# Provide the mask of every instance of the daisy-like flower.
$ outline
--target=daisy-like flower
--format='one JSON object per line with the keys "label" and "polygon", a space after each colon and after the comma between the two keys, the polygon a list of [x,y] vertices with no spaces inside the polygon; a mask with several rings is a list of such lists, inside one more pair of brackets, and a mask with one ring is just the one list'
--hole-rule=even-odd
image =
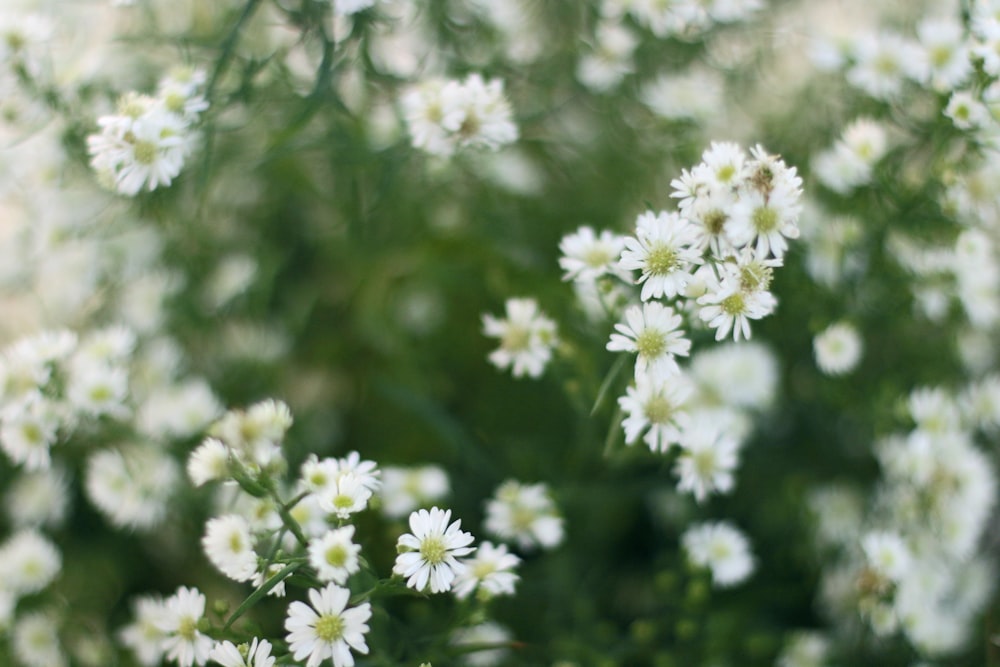
{"label": "daisy-like flower", "polygon": [[481,596],[488,597],[500,595],[512,595],[519,576],[513,571],[521,561],[515,554],[509,553],[505,545],[495,546],[489,541],[480,544],[474,557],[463,562],[466,567],[455,579],[454,588],[455,595],[463,600],[478,588]]}
{"label": "daisy-like flower", "polygon": [[651,302],[638,306],[632,306],[625,310],[625,323],[615,324],[616,333],[612,333],[607,346],[608,350],[615,351],[636,352],[637,356],[635,374],[649,373],[658,377],[664,377],[681,372],[674,355],[688,356],[691,344],[680,327],[683,318],[672,309],[657,302]]}
{"label": "daisy-like flower", "polygon": [[728,587],[744,581],[753,571],[754,563],[746,537],[736,528],[725,522],[695,524],[682,534],[682,543],[688,558],[693,564],[709,568],[715,586]]}
{"label": "daisy-like flower", "polygon": [[777,258],[781,258],[787,249],[787,238],[798,238],[799,230],[796,224],[801,207],[798,202],[800,192],[794,190],[773,188],[768,194],[757,190],[742,194],[732,208],[729,231],[734,243],[739,246],[743,246],[753,244],[758,255],[764,258],[770,254]]}
{"label": "daisy-like flower", "polygon": [[562,255],[559,260],[559,265],[565,272],[563,280],[583,281],[587,282],[595,280],[605,274],[620,274],[617,263],[625,244],[624,237],[603,229],[598,237],[591,227],[583,226],[573,233],[563,237],[558,246]]}
{"label": "daisy-like flower", "polygon": [[445,497],[450,492],[450,483],[446,472],[438,466],[430,465],[410,468],[394,467],[386,467],[383,471],[382,503],[381,510],[389,518],[402,518],[423,505],[431,505]]}
{"label": "daisy-like flower", "polygon": [[335,483],[329,486],[327,491],[318,495],[319,504],[323,511],[334,514],[341,519],[347,519],[350,515],[365,510],[373,492],[363,484],[363,480],[352,473],[343,473],[337,477]]}
{"label": "daisy-like flower", "polygon": [[847,373],[855,368],[862,354],[862,341],[856,329],[848,323],[843,322],[832,325],[816,336],[813,342],[814,352],[817,365],[824,374],[831,375],[839,375]]}
{"label": "daisy-like flower", "polygon": [[0,446],[14,463],[23,465],[27,470],[40,470],[49,468],[51,464],[50,449],[56,442],[60,421],[55,405],[40,394],[33,394],[28,398],[9,405],[2,413],[2,424],[0,424]]}
{"label": "daisy-like flower", "polygon": [[679,293],[690,278],[691,271],[695,265],[702,263],[700,252],[696,248],[698,241],[698,232],[687,220],[674,213],[662,212],[658,213],[646,212],[639,216],[636,223],[636,237],[626,237],[619,265],[622,270],[639,270],[643,272],[637,282],[642,284],[641,299],[647,301],[653,298],[673,298]]}
{"label": "daisy-like flower", "polygon": [[497,490],[494,496],[486,505],[485,529],[499,539],[514,542],[523,550],[530,550],[540,547],[546,549],[553,549],[562,542],[564,535],[563,520],[545,484],[522,484],[514,480],[506,480]]}
{"label": "daisy-like flower", "polygon": [[269,641],[259,639],[255,637],[250,644],[235,645],[229,641],[218,642],[211,652],[209,658],[223,667],[273,667],[277,659],[270,655],[272,646]]}
{"label": "daisy-like flower", "polygon": [[739,443],[722,431],[713,420],[701,419],[686,428],[680,443],[682,450],[675,467],[675,472],[679,476],[678,491],[691,492],[700,504],[711,492],[726,493],[732,490],[734,483],[733,472],[738,464]]}
{"label": "daisy-like flower", "polygon": [[624,412],[629,415],[622,422],[627,444],[633,444],[645,430],[646,432],[643,439],[653,452],[664,452],[681,440],[681,428],[679,419],[684,413],[685,403],[692,392],[692,387],[685,376],[678,374],[666,380],[645,375],[636,376],[634,385],[627,388],[626,395],[619,398],[618,402]]}
{"label": "daisy-like flower", "polygon": [[59,552],[53,544],[40,533],[34,530],[24,530],[9,538],[0,548],[0,556],[5,567],[4,589],[19,595],[34,593],[43,589],[57,576],[62,566],[62,559]]}
{"label": "daisy-like flower", "polygon": [[471,74],[463,82],[451,81],[442,90],[442,112],[441,124],[461,147],[483,147],[495,150],[501,146],[516,141],[518,137],[518,129],[512,120],[512,112],[503,90],[503,82],[497,78],[487,82],[478,74]]}
{"label": "daisy-like flower", "polygon": [[371,616],[371,606],[367,602],[352,608],[347,607],[350,596],[349,590],[332,583],[320,590],[312,589],[308,593],[312,607],[300,601],[291,602],[285,623],[289,648],[297,662],[307,658],[306,667],[318,667],[326,658],[331,658],[334,667],[353,667],[354,660],[351,650],[366,655],[369,650],[364,636],[369,630],[367,622]]}
{"label": "daisy-like flower", "polygon": [[156,619],[158,628],[165,634],[161,644],[168,660],[174,661],[181,667],[190,667],[194,664],[205,665],[213,646],[212,639],[198,631],[198,623],[204,617],[206,597],[197,589],[180,587],[175,594],[166,600],[163,615]]}
{"label": "daisy-like flower", "polygon": [[199,487],[210,481],[224,480],[229,474],[229,449],[218,439],[209,437],[205,439],[199,447],[192,452],[188,460],[187,467],[188,475],[194,485]]}
{"label": "daisy-like flower", "polygon": [[409,520],[411,532],[401,535],[397,543],[398,555],[392,572],[407,578],[407,586],[422,592],[429,585],[431,593],[450,591],[455,576],[466,567],[457,559],[473,552],[475,548],[470,546],[474,539],[470,533],[460,530],[461,520],[456,520],[449,525],[451,511],[433,507],[430,511],[422,509],[411,513]]}
{"label": "daisy-like flower", "polygon": [[280,445],[293,420],[291,413],[287,405],[279,400],[268,399],[255,404],[244,410],[231,410],[212,426],[210,433],[228,445],[232,451],[243,463],[258,466],[265,466],[281,457]]}
{"label": "daisy-like flower", "polygon": [[865,557],[870,567],[881,576],[891,581],[898,582],[911,571],[911,554],[906,544],[898,534],[882,531],[868,532],[862,539],[861,544]]}
{"label": "daisy-like flower", "polygon": [[120,630],[119,637],[123,644],[133,651],[140,664],[146,667],[155,667],[161,664],[164,651],[162,642],[166,635],[160,627],[167,613],[167,609],[164,600],[157,596],[143,596],[132,600],[133,614],[134,621]]}
{"label": "daisy-like flower", "polygon": [[254,549],[249,523],[240,515],[227,515],[213,518],[207,522],[202,543],[205,553],[216,568],[228,577],[239,582],[251,581],[257,571],[257,555]]}
{"label": "daisy-like flower", "polygon": [[536,301],[529,298],[513,298],[506,301],[506,319],[498,319],[489,314],[482,315],[483,331],[484,335],[500,339],[500,347],[489,354],[488,360],[500,369],[512,368],[513,377],[527,376],[535,378],[540,377],[552,355],[552,350],[557,341],[555,323],[541,312]]}
{"label": "daisy-like flower", "polygon": [[717,288],[700,297],[696,302],[702,306],[698,316],[716,331],[716,340],[722,340],[732,331],[734,340],[747,339],[751,338],[750,320],[763,318],[773,312],[776,301],[770,292],[762,290],[749,292],[742,289],[738,280],[726,275]]}
{"label": "daisy-like flower", "polygon": [[348,525],[328,532],[320,538],[311,541],[308,551],[310,564],[316,569],[318,578],[322,581],[331,581],[343,585],[351,574],[360,570],[358,555],[360,551],[360,545],[354,544],[352,540],[355,530],[354,525]]}

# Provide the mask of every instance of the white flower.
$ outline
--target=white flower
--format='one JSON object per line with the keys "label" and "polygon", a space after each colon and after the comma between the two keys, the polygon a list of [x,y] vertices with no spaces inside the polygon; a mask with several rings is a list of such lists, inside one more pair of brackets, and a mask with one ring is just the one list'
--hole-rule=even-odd
{"label": "white flower", "polygon": [[51,464],[50,448],[55,444],[60,423],[56,406],[40,394],[35,394],[8,407],[0,413],[2,420],[0,427],[0,446],[12,461],[23,466],[29,470],[46,470]]}
{"label": "white flower", "polygon": [[713,405],[719,405],[743,409],[763,409],[773,401],[778,383],[778,365],[774,354],[764,345],[752,342],[720,344],[693,356],[690,368],[691,376],[697,384],[701,401]]}
{"label": "white flower", "polygon": [[334,514],[341,519],[347,519],[351,514],[359,512],[365,509],[373,492],[363,484],[363,480],[352,473],[343,473],[338,476],[335,482],[324,493],[320,493],[317,497],[321,508],[326,512]]}
{"label": "white flower", "polygon": [[257,572],[257,555],[253,547],[253,540],[248,522],[243,517],[236,515],[226,515],[210,519],[206,524],[202,545],[205,552],[212,564],[229,578],[239,582],[249,581]]}
{"label": "white flower", "polygon": [[769,291],[761,290],[748,292],[742,288],[738,280],[730,275],[725,275],[717,288],[697,299],[697,303],[702,306],[698,316],[712,328],[716,329],[716,341],[722,340],[732,331],[734,341],[739,341],[741,337],[748,340],[751,336],[750,320],[764,317],[772,313],[777,302]]}
{"label": "white flower", "polygon": [[700,252],[696,249],[698,233],[694,226],[677,214],[662,212],[655,214],[651,212],[641,213],[636,222],[636,237],[626,237],[619,265],[624,271],[639,270],[643,273],[636,282],[643,284],[641,295],[643,302],[653,298],[672,298],[680,292],[689,279],[694,266],[702,262]]}
{"label": "white flower", "polygon": [[951,119],[955,126],[960,129],[967,130],[982,128],[994,122],[990,109],[970,91],[961,90],[953,92],[944,111],[944,115]]}
{"label": "white flower", "polygon": [[265,466],[281,457],[280,445],[292,423],[292,415],[287,405],[281,401],[270,399],[252,405],[244,411],[232,410],[225,414],[211,429],[211,434],[224,442],[245,465],[258,466]]}
{"label": "white flower", "polygon": [[474,551],[474,547],[469,546],[474,538],[470,533],[460,530],[461,521],[457,520],[448,525],[452,512],[434,507],[429,511],[421,509],[412,513],[409,518],[410,533],[402,534],[397,543],[398,555],[392,572],[407,578],[407,586],[423,592],[428,586],[433,594],[450,590],[455,576],[465,568],[457,559]]}
{"label": "white flower", "polygon": [[16,526],[40,526],[44,525],[59,526],[65,519],[69,503],[69,485],[66,473],[60,468],[54,467],[45,470],[23,473],[12,482],[5,497],[7,513]]}
{"label": "white flower", "polygon": [[223,412],[221,405],[209,386],[203,379],[197,378],[156,390],[146,398],[139,410],[136,419],[136,425],[140,432],[152,438],[162,440],[167,438],[186,439],[199,434]]}
{"label": "white flower", "polygon": [[822,635],[813,631],[800,631],[795,633],[789,638],[776,663],[776,667],[825,667],[830,653],[830,641]]}
{"label": "white flower", "polygon": [[5,572],[3,588],[18,595],[23,595],[37,592],[49,585],[60,571],[62,567],[62,559],[59,552],[53,544],[40,533],[34,530],[24,530],[7,539],[0,548],[0,562],[4,563]]}
{"label": "white flower", "polygon": [[275,664],[276,658],[270,655],[271,645],[269,641],[259,639],[255,637],[250,644],[242,644],[239,648],[230,641],[225,641],[217,643],[210,653],[209,658],[223,667],[271,667]]}
{"label": "white flower", "polygon": [[351,15],[362,11],[375,5],[376,0],[335,0],[334,5],[334,10],[337,15]]}
{"label": "white flower", "polygon": [[679,373],[680,369],[675,359],[675,355],[688,356],[691,344],[689,339],[684,338],[684,332],[680,327],[683,319],[671,308],[656,302],[649,302],[639,306],[632,306],[625,310],[625,323],[616,323],[615,328],[618,333],[612,333],[606,348],[612,351],[637,352],[637,357],[635,369],[636,374],[647,373],[662,378]]}
{"label": "white flower", "polygon": [[479,544],[475,557],[462,561],[466,568],[456,576],[454,587],[455,596],[463,600],[478,588],[481,595],[488,597],[500,595],[513,595],[519,576],[513,571],[520,562],[520,558],[509,553],[505,545],[495,546],[489,541]]}
{"label": "white flower", "polygon": [[338,475],[343,475],[349,473],[356,477],[363,486],[373,493],[379,490],[381,483],[380,478],[381,472],[374,461],[366,460],[362,460],[358,451],[352,451],[345,457],[334,460]]}
{"label": "white flower", "polygon": [[679,478],[678,491],[693,493],[697,501],[702,502],[711,492],[728,493],[734,486],[733,473],[738,464],[738,442],[720,429],[718,424],[708,419],[697,419],[694,425],[688,425],[680,442],[681,452],[674,469]]}
{"label": "white flower", "polygon": [[687,119],[702,120],[714,117],[723,106],[725,91],[725,82],[721,74],[716,70],[705,67],[692,67],[687,71],[677,74],[664,74],[642,86],[640,98],[655,114],[668,119]]}
{"label": "white flower", "polygon": [[58,634],[59,622],[51,613],[41,612],[29,612],[18,618],[11,632],[11,641],[13,652],[19,663],[31,667],[65,667],[68,661],[62,650]]}
{"label": "white flower", "polygon": [[333,667],[352,667],[355,662],[350,650],[365,654],[369,651],[364,636],[369,630],[367,622],[371,616],[371,606],[367,602],[352,608],[347,608],[351,591],[331,583],[321,590],[311,589],[308,594],[312,607],[296,600],[289,605],[285,623],[289,648],[297,662],[309,657],[305,667],[318,667],[326,658],[332,658]]}
{"label": "white flower", "polygon": [[637,440],[640,434],[648,428],[644,440],[653,452],[666,452],[674,444],[679,443],[681,436],[679,417],[684,414],[685,404],[692,391],[690,383],[684,375],[676,375],[666,379],[641,375],[636,377],[634,385],[628,387],[625,396],[619,397],[618,402],[624,412],[628,415],[622,422],[626,443],[631,444]]}
{"label": "white flower", "polygon": [[853,47],[855,63],[846,73],[846,78],[849,83],[878,99],[888,100],[897,96],[902,90],[904,79],[908,76],[920,77],[919,71],[921,56],[919,48],[913,43],[895,34],[886,32],[879,34],[866,34],[857,39]]}
{"label": "white flower", "polygon": [[332,581],[338,584],[343,585],[351,574],[359,571],[360,567],[358,556],[361,547],[353,543],[352,539],[356,528],[352,524],[333,530],[327,531],[325,535],[310,542],[308,550],[310,564],[316,569],[318,578],[322,581],[327,582]]}
{"label": "white flower", "polygon": [[167,501],[180,477],[180,473],[174,460],[162,452],[143,446],[132,446],[121,450],[102,450],[91,455],[87,462],[85,487],[89,500],[117,527],[150,528],[159,523],[165,515]]}
{"label": "white flower", "polygon": [[592,281],[606,274],[621,274],[617,266],[618,260],[624,247],[624,237],[603,229],[598,237],[592,227],[584,226],[563,237],[558,246],[562,255],[559,259],[559,265],[565,272],[562,280]]}
{"label": "white flower", "polygon": [[488,646],[492,648],[479,648],[475,650],[463,650],[461,664],[473,667],[491,667],[501,664],[508,655],[510,651],[501,645],[508,643],[512,638],[510,632],[495,622],[489,621],[470,627],[457,629],[452,633],[451,644],[458,647]]}
{"label": "white flower", "polygon": [[514,480],[506,480],[497,490],[492,499],[487,502],[484,528],[500,540],[513,541],[523,550],[530,550],[539,547],[546,549],[553,549],[562,542],[564,535],[563,520],[545,484],[522,484]]}
{"label": "white flower", "polygon": [[128,410],[125,403],[128,392],[128,376],[126,367],[80,359],[71,365],[67,389],[67,397],[74,408],[86,414],[97,417],[104,415],[120,418],[127,416]]}
{"label": "white flower", "polygon": [[682,543],[688,558],[693,564],[709,568],[715,585],[721,587],[728,587],[744,581],[753,571],[754,564],[747,540],[739,530],[724,521],[716,523],[702,523],[691,526],[682,536]]}
{"label": "white flower", "polygon": [[386,467],[383,471],[382,503],[381,510],[388,518],[402,518],[423,505],[429,505],[444,498],[450,491],[449,479],[446,472],[439,466],[429,465],[409,468],[395,467]]}
{"label": "white flower", "polygon": [[786,238],[797,238],[800,232],[796,224],[801,208],[798,202],[801,191],[773,188],[768,194],[755,190],[741,195],[731,209],[731,216],[728,231],[733,242],[738,246],[753,245],[759,257],[766,257],[770,254],[777,258],[781,258],[787,249]]}
{"label": "white flower", "polygon": [[489,314],[483,314],[482,319],[484,335],[500,339],[500,347],[489,354],[489,361],[502,370],[511,367],[514,378],[526,375],[535,378],[540,377],[552,355],[552,350],[557,341],[555,323],[541,312],[536,301],[529,298],[513,298],[507,300],[505,305],[506,319],[498,319]]}
{"label": "white flower", "polygon": [[229,474],[229,449],[218,439],[210,437],[205,439],[199,447],[192,451],[187,463],[187,469],[188,475],[194,485],[199,487],[210,481],[216,481],[226,479]]}
{"label": "white flower", "polygon": [[194,664],[204,665],[207,661],[214,644],[211,638],[201,633],[198,628],[199,621],[204,617],[206,597],[195,588],[180,587],[174,595],[164,601],[165,607],[162,616],[156,619],[157,626],[164,634],[162,646],[168,660],[173,660],[181,667],[190,667]]}
{"label": "white flower", "polygon": [[878,531],[867,533],[860,542],[868,564],[881,576],[891,581],[896,582],[900,581],[909,571],[911,559],[910,552],[905,543],[899,535],[891,532]]}
{"label": "white flower", "polygon": [[851,371],[858,365],[862,352],[862,341],[856,329],[851,325],[845,322],[840,322],[832,325],[817,335],[813,342],[814,352],[817,364],[821,371],[828,375],[840,375]]}
{"label": "white flower", "polygon": [[152,596],[142,596],[132,600],[134,621],[120,630],[119,637],[124,645],[134,652],[139,663],[147,667],[156,667],[160,665],[165,651],[162,644],[167,634],[159,627],[168,612],[165,602],[161,598]]}

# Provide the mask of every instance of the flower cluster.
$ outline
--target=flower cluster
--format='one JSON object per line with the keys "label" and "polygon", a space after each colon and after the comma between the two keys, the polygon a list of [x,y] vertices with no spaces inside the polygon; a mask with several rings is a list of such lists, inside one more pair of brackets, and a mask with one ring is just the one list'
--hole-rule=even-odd
{"label": "flower cluster", "polygon": [[402,98],[401,103],[413,146],[434,155],[449,157],[460,149],[477,147],[495,150],[502,146],[512,143],[518,138],[518,130],[512,119],[512,112],[503,91],[503,82],[497,79],[486,81],[478,74],[472,74],[463,81],[451,80],[429,80],[412,89]]}
{"label": "flower cluster", "polygon": [[156,97],[130,93],[119,99],[117,113],[100,117],[97,121],[101,132],[89,136],[87,142],[93,168],[107,187],[131,198],[144,188],[151,191],[162,186],[169,186],[180,172],[195,143],[194,127],[208,103],[198,92],[205,80],[204,72],[185,70],[163,79]]}

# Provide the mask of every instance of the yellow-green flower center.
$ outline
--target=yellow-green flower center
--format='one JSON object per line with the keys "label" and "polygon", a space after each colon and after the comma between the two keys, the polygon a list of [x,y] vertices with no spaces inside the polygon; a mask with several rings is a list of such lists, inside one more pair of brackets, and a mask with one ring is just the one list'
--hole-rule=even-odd
{"label": "yellow-green flower center", "polygon": [[644,406],[644,412],[647,419],[654,424],[665,424],[669,422],[674,412],[674,406],[670,401],[661,395],[655,395],[648,400]]}
{"label": "yellow-green flower center", "polygon": [[639,355],[650,359],[659,357],[666,351],[666,337],[661,331],[650,329],[646,329],[636,337],[636,347]]}
{"label": "yellow-green flower center", "polygon": [[138,140],[134,146],[134,151],[135,159],[139,164],[148,165],[152,164],[155,160],[157,152],[156,145],[150,141]]}
{"label": "yellow-green flower center", "polygon": [[740,285],[741,289],[751,292],[759,290],[766,290],[769,288],[773,273],[771,268],[763,264],[757,262],[753,262],[741,268],[740,275]]}
{"label": "yellow-green flower center", "polygon": [[237,532],[234,531],[229,538],[229,548],[232,553],[237,553],[243,551],[243,541],[241,535]]}
{"label": "yellow-green flower center", "polygon": [[330,547],[325,554],[325,559],[328,564],[334,567],[341,568],[345,567],[347,561],[348,555],[347,551],[343,545],[338,544]]}
{"label": "yellow-green flower center", "polygon": [[511,351],[521,351],[527,349],[530,344],[531,334],[530,330],[525,327],[511,324],[507,328],[503,335],[501,343],[502,348]]}
{"label": "yellow-green flower center", "polygon": [[743,295],[739,293],[735,293],[725,298],[720,305],[722,309],[726,314],[735,316],[741,314],[745,311],[746,307],[745,301]]}
{"label": "yellow-green flower center", "polygon": [[716,172],[716,176],[719,181],[723,183],[727,183],[735,175],[736,171],[735,167],[731,164],[727,164],[722,167]]}
{"label": "yellow-green flower center", "polygon": [[445,544],[441,538],[435,537],[427,537],[422,542],[420,548],[420,554],[427,563],[431,565],[436,565],[441,563],[445,560],[447,553],[447,549]]}
{"label": "yellow-green flower center", "polygon": [[713,209],[703,216],[703,222],[708,232],[713,235],[718,235],[722,233],[724,225],[728,218],[725,212],[719,209]]}
{"label": "yellow-green flower center", "polygon": [[595,246],[587,250],[582,259],[589,267],[598,268],[605,265],[612,260],[612,255],[603,247],[599,246]]}
{"label": "yellow-green flower center", "polygon": [[752,222],[756,231],[760,233],[768,233],[776,229],[779,220],[777,211],[767,206],[760,206],[753,211],[752,218]]}
{"label": "yellow-green flower center", "polygon": [[321,615],[316,622],[315,628],[317,637],[321,640],[327,642],[334,642],[342,638],[345,630],[345,624],[342,618],[338,615]]}
{"label": "yellow-green flower center", "polygon": [[190,642],[195,640],[197,633],[197,620],[191,617],[183,617],[179,623],[177,632],[178,636]]}
{"label": "yellow-green flower center", "polygon": [[646,260],[646,266],[649,273],[655,275],[665,275],[676,269],[679,264],[679,259],[678,254],[673,247],[663,244],[657,244],[650,247]]}

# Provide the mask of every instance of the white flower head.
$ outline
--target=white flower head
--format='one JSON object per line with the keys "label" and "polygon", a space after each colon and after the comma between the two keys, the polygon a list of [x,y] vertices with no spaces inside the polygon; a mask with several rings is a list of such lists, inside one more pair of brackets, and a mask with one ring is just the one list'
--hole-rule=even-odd
{"label": "white flower head", "polygon": [[656,302],[649,302],[639,306],[630,306],[625,312],[625,322],[614,325],[617,333],[612,333],[606,348],[613,351],[637,352],[635,371],[637,375],[647,373],[663,379],[681,372],[674,356],[688,356],[691,344],[681,328],[682,317],[671,308]]}
{"label": "white flower head", "polygon": [[840,375],[851,372],[857,365],[862,355],[862,340],[856,329],[845,321],[831,325],[815,337],[813,344],[816,362],[821,371],[828,375]]}
{"label": "white flower head", "polygon": [[205,552],[212,564],[229,578],[239,582],[249,581],[257,573],[257,555],[253,548],[254,543],[247,520],[238,515],[226,515],[210,519],[206,524],[202,545]]}
{"label": "white flower head", "polygon": [[51,541],[35,530],[28,529],[15,534],[0,546],[0,557],[5,565],[4,589],[19,595],[23,595],[38,592],[50,584],[62,569],[62,559],[59,552]]}
{"label": "white flower head", "polygon": [[496,546],[487,541],[480,544],[474,557],[464,560],[465,569],[457,574],[454,585],[455,595],[462,600],[478,589],[481,597],[487,598],[500,595],[513,595],[516,583],[520,577],[513,571],[520,562],[520,558],[508,552],[507,547],[503,544]]}
{"label": "white flower head", "polygon": [[334,667],[353,667],[354,661],[351,650],[367,655],[368,649],[364,636],[369,630],[367,622],[371,616],[371,605],[366,602],[355,607],[347,608],[351,591],[332,583],[321,589],[310,589],[308,594],[311,606],[299,601],[292,602],[289,606],[285,626],[289,648],[297,662],[307,658],[306,667],[318,667],[326,658],[331,658]]}
{"label": "white flower head", "polygon": [[160,522],[165,515],[168,500],[180,478],[178,467],[174,460],[163,452],[147,446],[130,446],[121,450],[111,449],[96,452],[89,457],[86,470],[85,487],[88,499],[116,526],[134,528],[151,528]]}
{"label": "white flower head", "polygon": [[562,255],[559,259],[559,265],[565,272],[563,279],[584,282],[593,281],[605,274],[620,275],[618,260],[624,247],[625,238],[604,229],[598,236],[591,227],[582,226],[573,233],[563,237],[558,246]]}
{"label": "white flower head", "polygon": [[636,222],[636,237],[626,237],[619,265],[621,269],[628,271],[639,270],[642,274],[636,282],[642,284],[641,297],[644,302],[654,298],[672,298],[681,292],[695,266],[703,262],[698,248],[698,231],[693,225],[676,213],[661,212],[657,213],[647,212],[640,215]]}
{"label": "white flower head", "polygon": [[16,526],[58,526],[65,520],[69,504],[69,484],[66,473],[60,467],[53,467],[40,471],[23,473],[12,482],[5,497],[7,514]]}
{"label": "white flower head", "polygon": [[911,561],[910,551],[903,540],[898,534],[887,532],[869,532],[861,539],[861,544],[867,563],[881,576],[893,582],[898,582],[909,572]]}
{"label": "white flower head", "polygon": [[174,661],[181,667],[190,667],[195,664],[204,665],[207,661],[213,646],[213,640],[198,629],[199,623],[204,616],[206,599],[202,593],[194,588],[180,587],[174,595],[164,601],[164,612],[156,619],[157,627],[165,634],[161,644],[168,660]]}
{"label": "white flower head", "polygon": [[10,405],[0,413],[0,446],[11,460],[15,463],[23,465],[26,469],[34,471],[47,469],[51,464],[51,447],[57,442],[57,433],[61,424],[57,407],[48,399],[39,394],[34,395]]}
{"label": "white flower head", "polygon": [[231,453],[224,443],[216,438],[208,437],[190,455],[187,464],[187,473],[193,484],[199,487],[210,481],[217,481],[226,479],[230,474],[229,458]]}
{"label": "white flower head", "polygon": [[160,627],[167,613],[167,608],[164,600],[157,596],[142,596],[132,600],[133,614],[134,621],[123,628],[119,633],[119,638],[124,645],[133,651],[139,663],[145,667],[158,667],[161,663],[165,650],[162,645],[167,633]]}
{"label": "white flower head", "polygon": [[322,537],[312,540],[309,545],[308,552],[310,564],[316,569],[318,578],[322,581],[327,582],[332,581],[341,585],[345,584],[349,576],[360,569],[358,555],[360,551],[360,545],[354,544],[352,540],[355,530],[355,526],[349,525],[333,530],[327,531]]}
{"label": "white flower head", "polygon": [[739,443],[723,431],[715,421],[704,418],[694,420],[694,424],[687,425],[680,442],[681,453],[677,460],[675,471],[679,478],[678,491],[692,493],[697,501],[701,502],[711,493],[727,493],[732,490],[734,483],[733,473],[738,464]]}
{"label": "white flower head", "polygon": [[212,426],[210,433],[223,441],[244,464],[256,466],[266,466],[275,460],[281,460],[280,445],[292,423],[292,415],[287,405],[281,401],[270,399],[255,404],[243,411],[231,410]]}
{"label": "white flower head", "polygon": [[772,313],[777,303],[770,291],[760,290],[749,292],[743,289],[738,277],[728,272],[716,287],[697,299],[697,303],[702,306],[698,312],[700,318],[716,331],[716,340],[721,342],[731,331],[735,342],[741,338],[749,340],[751,336],[750,320],[760,319]]}
{"label": "white flower head", "polygon": [[33,666],[62,667],[67,666],[67,658],[61,647],[59,636],[59,619],[51,612],[36,611],[23,614],[16,621],[11,631],[11,642],[13,653],[20,664]]}
{"label": "white flower head", "polygon": [[682,536],[682,543],[688,558],[695,565],[706,567],[711,571],[714,586],[727,587],[740,583],[750,576],[754,568],[754,563],[746,537],[736,528],[725,522],[694,524]]}
{"label": "white flower head", "polygon": [[408,468],[398,467],[386,467],[383,471],[383,485],[381,491],[382,502],[381,507],[383,513],[389,518],[401,518],[418,508],[425,505],[429,506],[443,499],[450,491],[449,479],[444,469],[438,466],[428,465]]}
{"label": "white flower head", "polygon": [[238,646],[227,640],[217,643],[210,653],[209,658],[223,667],[273,667],[276,661],[276,657],[270,656],[272,646],[269,641],[254,637],[251,643]]}
{"label": "white flower head", "polygon": [[678,374],[666,379],[642,375],[637,376],[634,385],[628,386],[625,396],[619,397],[618,402],[627,416],[622,422],[626,443],[633,444],[645,430],[644,440],[653,452],[665,452],[681,439],[681,416],[685,414],[685,405],[693,389],[686,376]]}
{"label": "white flower head", "polygon": [[564,537],[564,522],[545,484],[523,484],[514,480],[507,480],[498,487],[494,497],[487,502],[484,526],[487,531],[501,540],[515,542],[522,550],[531,550],[536,548],[551,549],[559,545]]}
{"label": "white flower head", "polygon": [[484,335],[500,339],[500,347],[489,354],[489,360],[499,369],[511,368],[514,377],[528,376],[534,378],[540,377],[552,355],[552,351],[557,342],[555,323],[541,312],[536,301],[529,298],[513,298],[507,300],[505,305],[506,319],[498,319],[489,314],[482,315],[483,331]]}
{"label": "white flower head", "polygon": [[421,591],[429,587],[432,593],[446,592],[451,589],[455,576],[465,568],[457,559],[473,552],[475,548],[470,546],[474,539],[470,533],[460,530],[461,521],[457,520],[449,524],[452,512],[434,507],[429,510],[420,509],[410,514],[409,521],[411,532],[401,535],[397,543],[398,555],[392,572],[407,578],[407,586]]}
{"label": "white flower head", "polygon": [[325,492],[318,495],[319,506],[327,513],[334,514],[341,519],[348,519],[350,515],[365,510],[369,500],[372,496],[372,491],[364,485],[364,480],[349,472],[338,475],[334,483]]}

